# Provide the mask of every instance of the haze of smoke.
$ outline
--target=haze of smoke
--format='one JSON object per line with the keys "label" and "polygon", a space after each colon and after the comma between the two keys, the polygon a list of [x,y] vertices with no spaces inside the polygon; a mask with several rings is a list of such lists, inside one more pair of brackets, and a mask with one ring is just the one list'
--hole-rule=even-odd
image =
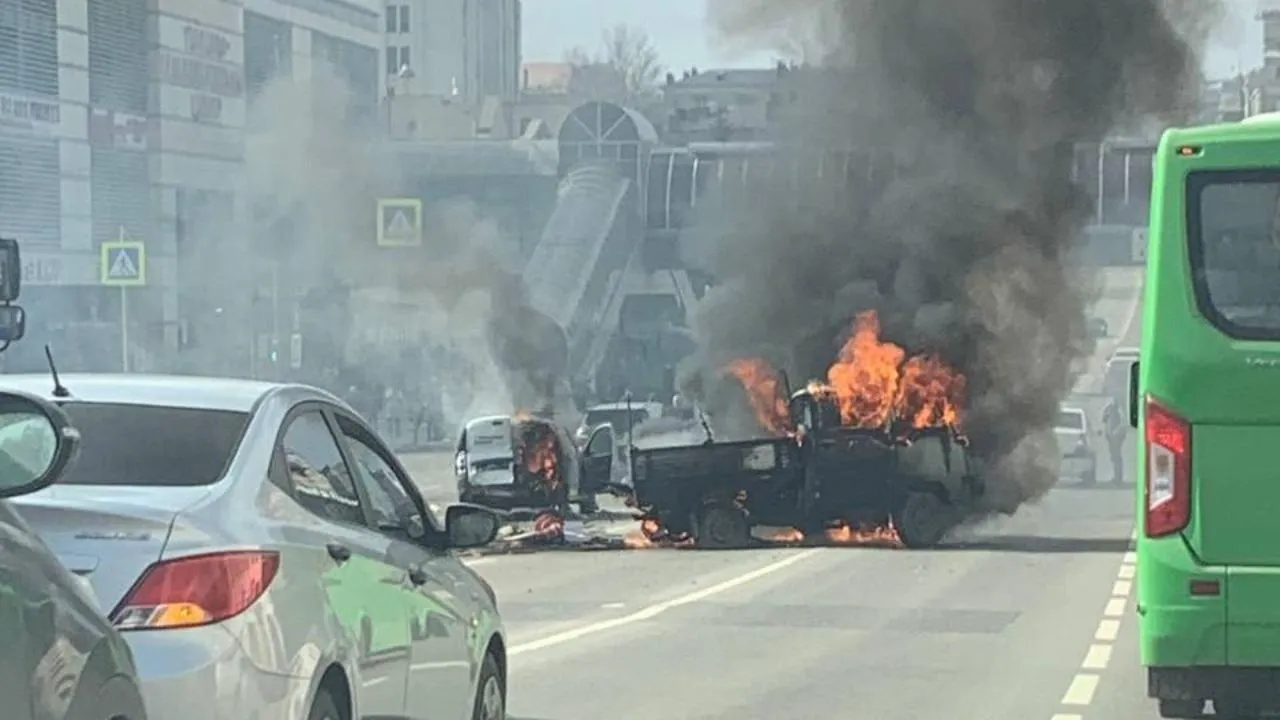
{"label": "haze of smoke", "polygon": [[[305,309],[301,320],[307,365],[325,365],[325,373],[307,375],[306,380],[331,384],[337,366],[355,367],[370,381],[397,387],[442,388],[446,424],[455,424],[479,414],[510,412],[528,402],[528,383],[504,350],[523,328],[509,323],[527,307],[519,274],[502,266],[502,237],[497,225],[466,198],[427,205],[423,250],[386,250],[374,244],[374,211],[378,197],[414,195],[402,169],[404,160],[382,142],[376,129],[354,128],[346,122],[350,94],[346,83],[327,67],[317,66],[314,77],[301,80],[285,77],[272,80],[251,103],[247,124],[242,192],[251,208],[247,222],[237,223],[229,209],[209,199],[187,209],[185,265],[199,269],[183,278],[185,304],[200,318],[201,351],[187,354],[186,371],[240,376],[249,373],[255,294],[267,295],[272,264],[278,262],[277,287],[283,302],[312,290],[324,294],[345,283],[353,290]],[[422,357],[422,367],[397,367],[401,349],[440,350]],[[286,353],[290,324],[282,327]]]}
{"label": "haze of smoke", "polygon": [[[714,373],[728,358],[761,355],[792,372],[793,380],[824,376],[855,312],[878,309],[887,338],[914,350],[937,353],[968,376],[970,395],[965,426],[988,469],[987,511],[1007,512],[1044,494],[1057,480],[1058,458],[1051,431],[1059,404],[1072,385],[1071,362],[1091,352],[1084,311],[1089,288],[1069,265],[1091,204],[1071,180],[1071,142],[1101,138],[1114,127],[1151,114],[1174,118],[1194,95],[1198,64],[1192,45],[1220,10],[1216,2],[1135,0],[711,0],[708,12],[722,34],[774,46],[778,34],[803,25],[796,18],[822,18],[825,69],[792,70],[791,80],[803,96],[777,140],[782,147],[873,148],[892,151],[909,169],[877,198],[819,185],[804,188],[799,198],[778,192],[778,183],[757,189],[742,220],[715,249],[713,267],[721,284],[709,292],[695,320],[704,374]],[[685,381],[687,391],[707,390],[697,372]]]}

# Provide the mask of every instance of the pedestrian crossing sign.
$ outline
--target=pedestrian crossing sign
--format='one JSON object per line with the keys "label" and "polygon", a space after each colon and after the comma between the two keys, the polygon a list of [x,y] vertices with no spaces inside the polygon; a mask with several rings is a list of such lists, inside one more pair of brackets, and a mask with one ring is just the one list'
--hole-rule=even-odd
{"label": "pedestrian crossing sign", "polygon": [[387,198],[377,201],[377,244],[383,247],[417,247],[422,245],[422,202],[414,198]]}
{"label": "pedestrian crossing sign", "polygon": [[104,242],[101,247],[100,269],[102,285],[124,287],[146,285],[146,257],[144,243],[129,241],[118,241],[116,242]]}

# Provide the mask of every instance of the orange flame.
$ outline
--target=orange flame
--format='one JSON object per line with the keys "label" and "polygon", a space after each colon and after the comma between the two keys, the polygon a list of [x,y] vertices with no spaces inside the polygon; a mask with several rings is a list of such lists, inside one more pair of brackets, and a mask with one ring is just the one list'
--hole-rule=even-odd
{"label": "orange flame", "polygon": [[640,529],[627,532],[623,539],[623,546],[628,549],[673,548],[689,547],[693,545],[693,538],[683,537],[674,537],[663,528],[656,519],[646,518],[641,521]]}
{"label": "orange flame", "polygon": [[827,542],[839,545],[868,545],[898,548],[902,547],[902,542],[896,529],[890,521],[888,524],[868,527],[856,527],[848,524],[844,524],[825,530],[825,536]]}
{"label": "orange flame", "polygon": [[788,411],[788,402],[778,373],[765,360],[758,358],[744,358],[730,362],[726,367],[726,371],[734,376],[747,391],[748,400],[759,422],[765,430],[778,435],[785,435],[792,429]]}
{"label": "orange flame", "polygon": [[[857,314],[851,335],[841,348],[835,362],[828,368],[826,383],[810,382],[806,389],[814,396],[832,400],[839,410],[842,425],[848,427],[887,430],[897,422],[915,429],[949,427],[958,431],[962,421],[962,405],[966,388],[965,377],[933,355],[908,356],[902,347],[881,339],[879,318],[875,310]],[[760,425],[775,435],[789,435],[792,429],[787,410],[788,399],[783,397],[777,372],[761,359],[748,358],[732,362],[726,368],[744,387]]]}
{"label": "orange flame", "polygon": [[886,427],[892,418],[896,399],[900,391],[902,378],[900,368],[907,353],[900,347],[880,340],[880,324],[875,312],[864,312],[857,316],[853,333],[840,350],[837,360],[827,371],[828,385],[839,408],[843,425],[864,428]]}
{"label": "orange flame", "polygon": [[549,491],[556,489],[562,480],[559,468],[559,448],[555,434],[544,427],[540,426],[522,433],[523,440],[517,449],[520,466],[539,479],[539,484]]}

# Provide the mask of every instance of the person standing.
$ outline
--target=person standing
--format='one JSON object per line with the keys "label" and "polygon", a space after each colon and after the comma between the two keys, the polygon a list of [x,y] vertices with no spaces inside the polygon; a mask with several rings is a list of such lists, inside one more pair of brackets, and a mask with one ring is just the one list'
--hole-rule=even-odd
{"label": "person standing", "polygon": [[1112,399],[1104,409],[1103,418],[1104,430],[1112,465],[1112,483],[1119,484],[1123,482],[1124,474],[1124,459],[1123,452],[1124,444],[1128,434],[1128,424],[1121,413],[1119,400]]}

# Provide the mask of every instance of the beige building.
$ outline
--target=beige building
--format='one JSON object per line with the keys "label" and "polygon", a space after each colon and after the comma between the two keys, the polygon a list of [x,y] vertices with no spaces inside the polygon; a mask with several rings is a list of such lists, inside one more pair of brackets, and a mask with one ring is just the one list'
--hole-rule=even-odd
{"label": "beige building", "polygon": [[664,136],[676,141],[720,141],[757,139],[763,136],[783,102],[789,68],[781,65],[774,69],[688,70],[679,75],[669,74],[662,89],[666,114]]}
{"label": "beige building", "polygon": [[[396,94],[463,98],[473,103],[486,96],[495,96],[505,102],[513,101],[518,94],[521,57],[521,0],[388,0],[385,8],[383,72],[391,92]],[[407,66],[412,70],[411,77],[401,77],[401,69]]]}

